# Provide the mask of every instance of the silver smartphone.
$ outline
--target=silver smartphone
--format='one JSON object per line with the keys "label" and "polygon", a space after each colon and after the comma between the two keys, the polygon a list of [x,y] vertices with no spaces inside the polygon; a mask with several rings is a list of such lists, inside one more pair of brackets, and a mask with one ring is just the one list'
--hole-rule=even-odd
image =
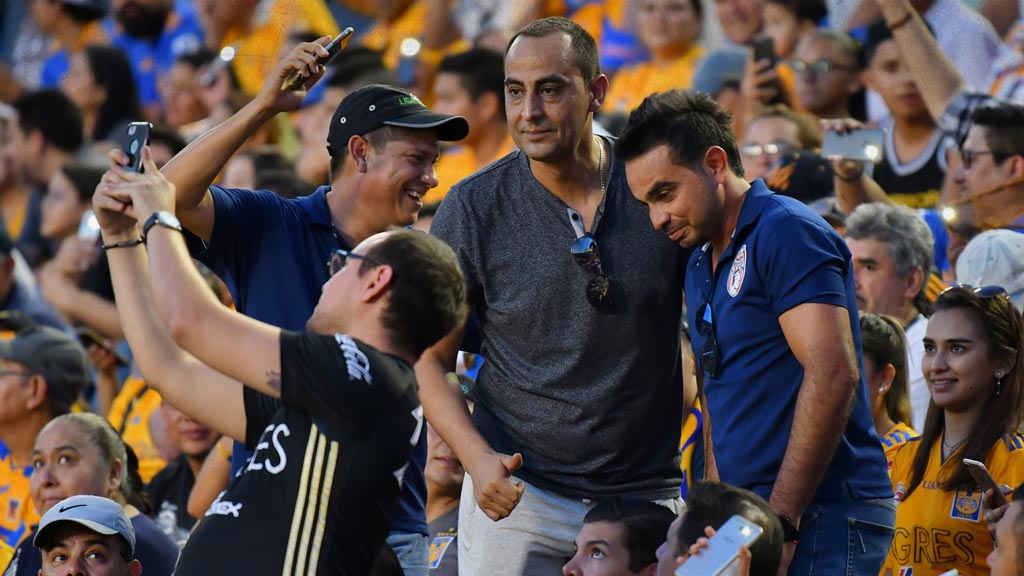
{"label": "silver smartphone", "polygon": [[821,155],[831,160],[843,160],[876,163],[882,159],[885,131],[881,129],[863,128],[844,132],[830,131],[825,133]]}
{"label": "silver smartphone", "polygon": [[984,463],[974,460],[964,458],[963,462],[968,471],[983,491],[992,490],[993,494],[992,507],[997,508],[1008,503],[1008,500],[988,471]]}
{"label": "silver smartphone", "polygon": [[675,576],[717,576],[735,573],[738,563],[739,548],[744,545],[749,547],[761,537],[763,530],[760,526],[739,515],[734,515],[716,531],[715,535],[708,540],[708,547],[697,554],[689,557],[675,571]]}

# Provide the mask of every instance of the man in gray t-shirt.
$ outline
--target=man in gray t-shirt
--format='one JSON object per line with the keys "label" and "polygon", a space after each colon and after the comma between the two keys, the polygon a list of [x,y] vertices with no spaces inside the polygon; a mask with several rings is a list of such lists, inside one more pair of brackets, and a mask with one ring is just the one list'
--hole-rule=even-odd
{"label": "man in gray t-shirt", "polygon": [[682,411],[679,330],[684,262],[681,248],[652,229],[643,206],[632,198],[622,165],[613,159],[611,141],[592,135],[592,114],[601,107],[609,81],[598,73],[594,39],[565,19],[544,19],[528,25],[513,39],[505,58],[506,104],[510,133],[520,149],[454,186],[433,220],[432,232],[453,246],[465,274],[485,360],[475,388],[477,403],[471,420],[458,391],[446,386],[443,373],[452,368],[463,333],[454,334],[428,353],[416,368],[427,417],[463,463],[469,475],[464,483],[459,523],[459,561],[462,574],[557,573],[574,551],[574,540],[593,501],[628,493],[654,500],[673,500],[681,483],[678,448]]}

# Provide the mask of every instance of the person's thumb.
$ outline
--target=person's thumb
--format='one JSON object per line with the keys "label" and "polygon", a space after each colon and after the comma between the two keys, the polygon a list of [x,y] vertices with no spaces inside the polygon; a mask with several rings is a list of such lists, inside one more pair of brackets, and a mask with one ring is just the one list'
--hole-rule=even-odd
{"label": "person's thumb", "polygon": [[506,455],[501,458],[501,462],[509,476],[522,467],[523,461],[521,453],[516,452],[514,455],[508,456]]}

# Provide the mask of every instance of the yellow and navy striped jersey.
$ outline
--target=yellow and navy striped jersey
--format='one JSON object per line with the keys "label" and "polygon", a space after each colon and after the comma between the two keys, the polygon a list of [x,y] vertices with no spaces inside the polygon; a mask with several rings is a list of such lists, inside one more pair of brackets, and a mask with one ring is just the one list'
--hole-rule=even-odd
{"label": "yellow and navy striped jersey", "polygon": [[7,446],[0,442],[0,506],[3,510],[0,514],[0,538],[13,548],[28,534],[30,527],[38,522],[40,518],[31,500],[29,481],[32,471],[32,466],[19,467],[12,462],[12,456]]}
{"label": "yellow and navy striped jersey", "polygon": [[887,462],[887,469],[891,472],[895,455],[900,448],[910,440],[918,438],[920,435],[908,425],[904,423],[897,423],[880,439],[884,450]]}
{"label": "yellow and navy striped jersey", "polygon": [[681,458],[680,467],[683,475],[683,479],[680,488],[680,497],[685,499],[689,489],[695,481],[699,481],[703,475],[702,457],[695,459],[695,456],[703,454],[703,417],[699,396],[691,408],[684,421],[680,441],[680,450]]}
{"label": "yellow and navy striped jersey", "polygon": [[[913,439],[895,454],[891,477],[898,502],[894,538],[881,574],[940,574],[955,568],[964,576],[985,576],[990,574],[986,559],[994,547],[981,511],[982,490],[977,486],[965,486],[948,491],[939,488],[940,479],[952,473],[951,467],[962,458],[957,450],[944,463],[941,459],[941,441],[936,441],[932,447],[927,468],[921,484],[908,498],[903,499],[909,486],[913,460],[920,446],[920,439]],[[1024,481],[1024,441],[1019,435],[1005,437],[990,449],[983,461],[997,483],[1015,486]]]}
{"label": "yellow and navy striped jersey", "polygon": [[159,416],[156,411],[162,405],[162,398],[157,391],[147,386],[144,380],[132,375],[126,379],[112,404],[107,416],[108,421],[121,435],[126,444],[130,445],[139,459],[139,472],[143,482],[148,484],[156,474],[168,464],[161,456],[151,436],[149,422],[150,418]]}

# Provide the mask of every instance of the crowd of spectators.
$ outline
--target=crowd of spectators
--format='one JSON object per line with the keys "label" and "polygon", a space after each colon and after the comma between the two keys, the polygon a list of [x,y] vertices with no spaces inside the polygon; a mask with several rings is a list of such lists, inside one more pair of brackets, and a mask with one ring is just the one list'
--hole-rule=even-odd
{"label": "crowd of spectators", "polygon": [[[248,563],[301,574],[669,574],[722,542],[713,535],[735,514],[760,527],[761,539],[736,551],[742,574],[802,574],[845,567],[857,574],[1024,574],[1024,343],[1024,1],[978,0],[0,0],[0,565],[9,575],[47,573],[96,561],[86,548],[98,545],[116,574],[230,573],[218,549],[248,547]],[[829,142],[877,128],[882,134],[868,161],[831,149]],[[151,123],[141,174],[125,171],[128,125]],[[983,462],[1010,504],[980,486],[963,459]],[[340,56],[321,64],[327,42],[350,25],[356,32]],[[297,90],[281,85],[289,72],[303,77]],[[457,261],[465,286],[447,276]]]}

